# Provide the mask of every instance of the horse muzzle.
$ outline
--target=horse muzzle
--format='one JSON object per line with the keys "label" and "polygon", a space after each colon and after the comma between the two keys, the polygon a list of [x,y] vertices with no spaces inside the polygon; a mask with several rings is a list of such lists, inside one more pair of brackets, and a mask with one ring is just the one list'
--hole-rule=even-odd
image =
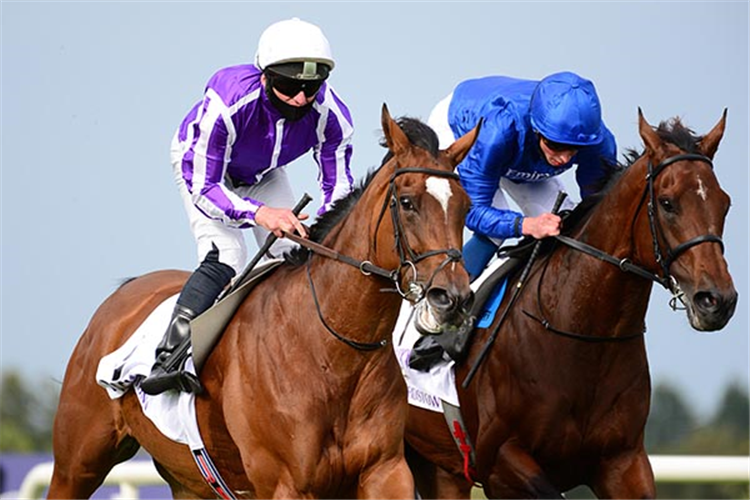
{"label": "horse muzzle", "polygon": [[736,307],[738,295],[735,289],[733,287],[728,291],[722,292],[715,289],[702,289],[683,298],[687,311],[688,319],[692,327],[696,330],[703,332],[713,332],[721,329],[727,324],[734,314]]}
{"label": "horse muzzle", "polygon": [[447,329],[453,329],[466,323],[469,319],[469,313],[474,300],[474,293],[469,289],[467,293],[462,293],[456,290],[449,290],[441,287],[433,286],[427,292],[424,299],[416,305],[415,326],[422,335],[437,335],[442,333]]}

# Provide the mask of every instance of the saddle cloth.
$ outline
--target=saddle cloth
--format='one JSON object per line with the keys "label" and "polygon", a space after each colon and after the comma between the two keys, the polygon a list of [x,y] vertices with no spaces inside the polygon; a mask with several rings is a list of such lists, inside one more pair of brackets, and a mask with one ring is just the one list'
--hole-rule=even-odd
{"label": "saddle cloth", "polygon": [[[139,381],[150,373],[156,357],[155,351],[169,324],[174,307],[179,295],[174,295],[159,305],[120,348],[100,360],[96,376],[97,383],[106,389],[110,399],[120,398],[132,386],[137,395],[144,413],[165,436],[177,442],[189,445],[192,451],[204,449],[198,428],[194,405],[195,398],[193,394],[168,391],[156,396],[147,395],[140,388]],[[223,298],[191,322],[191,348],[184,368],[196,375],[196,360],[200,368],[237,309],[253,288],[282,263],[284,259],[266,259],[253,270],[234,292]]]}
{"label": "saddle cloth", "polygon": [[[409,361],[414,345],[421,336],[414,324],[414,307],[408,301],[404,301],[393,333],[393,347],[408,390],[408,400],[410,405],[444,414],[444,402],[456,407],[460,407],[456,388],[455,373],[455,361],[444,355],[443,360],[435,364],[426,372],[412,369],[409,365]],[[495,259],[471,285],[471,289],[476,292],[483,282],[508,259]],[[485,322],[492,319],[500,302],[497,294],[493,299],[488,302],[488,306],[495,309],[484,311],[481,319]]]}
{"label": "saddle cloth", "polygon": [[[96,375],[96,382],[105,389],[111,399],[120,398],[132,386],[140,402],[143,412],[166,437],[179,443],[187,444],[193,451],[204,447],[198,428],[194,405],[195,395],[171,390],[155,396],[145,394],[140,388],[140,380],[149,374],[155,361],[155,350],[168,326],[178,295],[174,295],[160,304],[120,348],[102,358],[99,363]],[[191,356],[186,363],[186,369],[195,373]]]}

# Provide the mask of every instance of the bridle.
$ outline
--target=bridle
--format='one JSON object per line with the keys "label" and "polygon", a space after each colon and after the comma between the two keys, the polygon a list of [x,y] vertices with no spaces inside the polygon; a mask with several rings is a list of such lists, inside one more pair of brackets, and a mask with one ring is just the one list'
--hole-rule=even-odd
{"label": "bridle", "polygon": [[[654,185],[655,178],[667,167],[681,161],[698,161],[706,163],[713,169],[712,160],[704,155],[691,153],[684,153],[669,157],[654,167],[651,161],[648,162],[647,182],[631,224],[631,235],[639,214],[648,197],[647,210],[656,263],[661,267],[661,276],[633,263],[627,258],[617,258],[581,241],[562,235],[554,236],[558,241],[572,248],[614,265],[625,272],[630,272],[659,284],[673,294],[669,306],[674,310],[685,308],[684,293],[670,271],[670,267],[679,256],[689,249],[703,243],[718,243],[724,252],[724,243],[720,236],[712,234],[701,235],[679,244],[675,248],[670,247],[656,213],[656,199]],[[539,318],[524,310],[526,315],[539,322],[548,330],[561,335],[582,340],[595,342],[620,341],[641,337],[644,332],[620,337],[603,337],[584,335],[563,331],[552,327],[543,315]],[[666,248],[662,248],[660,241],[663,241]],[[541,277],[538,284],[541,285]]]}
{"label": "bridle", "polygon": [[[418,173],[452,179],[459,181],[459,177],[457,173],[422,167],[408,167],[397,169],[390,178],[388,194],[383,203],[375,230],[373,245],[374,250],[377,250],[377,235],[387,207],[390,209],[393,228],[395,245],[399,255],[400,264],[395,273],[400,276],[401,269],[412,270],[413,278],[409,283],[407,291],[402,291],[399,284],[400,280],[395,278],[394,282],[398,292],[402,297],[414,303],[422,299],[426,290],[430,288],[436,275],[450,263],[462,261],[462,254],[461,250],[454,248],[427,251],[421,254],[415,253],[408,241],[401,217],[401,212],[399,208],[399,201],[395,181],[398,176],[411,173]],[[428,258],[443,254],[447,255],[424,286],[418,279],[416,264]]]}
{"label": "bridle", "polygon": [[[671,284],[675,281],[669,270],[673,262],[683,253],[690,248],[699,244],[709,242],[719,243],[723,254],[724,250],[723,240],[718,235],[708,234],[698,236],[678,245],[674,249],[669,247],[660,223],[656,215],[654,187],[654,181],[658,174],[668,166],[678,161],[700,161],[706,163],[713,169],[713,164],[711,159],[703,155],[697,154],[681,154],[666,159],[654,168],[649,161],[648,183],[647,188],[649,194],[648,213],[656,260],[662,266],[663,280],[669,280]],[[666,257],[662,252],[659,242],[660,237],[666,245]],[[646,195],[644,192],[639,209]]]}
{"label": "bridle", "polygon": [[[683,253],[694,246],[704,243],[712,242],[720,244],[723,254],[724,244],[720,236],[712,234],[701,235],[679,244],[675,248],[670,247],[664,235],[663,229],[656,215],[656,201],[654,183],[657,176],[667,167],[677,162],[684,161],[700,161],[706,163],[713,169],[712,160],[704,155],[689,153],[672,156],[659,163],[655,168],[649,160],[646,179],[647,183],[631,224],[631,233],[644,202],[648,196],[647,210],[655,257],[656,262],[660,265],[662,272],[660,276],[632,263],[628,258],[619,259],[577,240],[561,235],[556,237],[557,240],[575,249],[616,265],[624,271],[632,272],[661,285],[666,289],[672,292],[675,298],[680,298],[682,294],[670,270],[672,263]],[[667,246],[663,251],[660,239]]]}
{"label": "bridle", "polygon": [[[378,266],[367,260],[361,261],[339,253],[327,247],[290,233],[285,233],[286,237],[315,253],[344,263],[357,268],[365,276],[375,275],[393,283],[396,291],[401,297],[414,303],[422,299],[431,286],[437,274],[449,264],[462,261],[462,251],[455,248],[431,250],[418,255],[409,244],[401,217],[396,181],[399,176],[412,173],[417,173],[457,180],[459,175],[454,172],[422,167],[396,168],[389,180],[389,188],[380,211],[374,234],[373,248],[377,249],[377,235],[386,210],[390,209],[394,235],[395,246],[399,255],[399,264],[396,269],[388,270]],[[337,332],[326,322],[321,310],[311,273],[311,259],[307,260],[307,275],[317,312],[323,326],[338,340],[358,350],[369,351],[381,348],[388,344],[387,338],[371,343],[359,342],[346,337]],[[442,263],[438,266],[425,284],[419,280],[417,264],[425,259],[439,255],[446,255]],[[405,292],[400,285],[403,270],[410,271],[412,275]]]}

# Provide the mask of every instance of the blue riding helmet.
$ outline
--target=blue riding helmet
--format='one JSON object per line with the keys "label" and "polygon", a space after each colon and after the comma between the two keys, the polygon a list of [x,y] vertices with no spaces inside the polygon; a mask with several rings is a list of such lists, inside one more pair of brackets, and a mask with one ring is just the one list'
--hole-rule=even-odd
{"label": "blue riding helmet", "polygon": [[588,146],[599,144],[603,139],[600,101],[592,82],[571,72],[561,72],[546,76],[537,86],[530,101],[530,120],[533,128],[549,140],[559,143],[580,146]]}

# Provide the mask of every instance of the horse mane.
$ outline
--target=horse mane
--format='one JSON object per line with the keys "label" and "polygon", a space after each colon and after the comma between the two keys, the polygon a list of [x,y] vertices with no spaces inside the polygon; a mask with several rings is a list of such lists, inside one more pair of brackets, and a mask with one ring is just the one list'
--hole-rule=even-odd
{"label": "horse mane", "polygon": [[[346,196],[336,201],[330,210],[319,216],[309,228],[309,239],[314,242],[321,243],[334,227],[346,218],[368,187],[379,170],[392,159],[393,155],[392,151],[387,151],[381,162],[380,166],[376,168],[371,168],[363,179],[355,185],[354,189]],[[436,159],[439,152],[439,141],[437,135],[432,128],[418,119],[404,116],[395,120],[412,144],[425,150]],[[303,247],[297,247],[284,255],[285,261],[293,266],[299,266],[305,263],[311,254],[310,250]],[[384,136],[379,141],[380,146],[387,147]]]}
{"label": "horse mane", "polygon": [[[439,140],[437,135],[432,128],[418,119],[404,116],[396,120],[397,123],[407,136],[412,144],[425,150],[434,158],[438,158],[439,148]],[[387,151],[381,163],[381,166],[387,163],[393,156],[392,151]],[[387,147],[384,136],[379,143],[382,147]]]}
{"label": "horse mane", "polygon": [[[563,234],[569,235],[588,218],[592,210],[613,186],[617,183],[624,172],[645,154],[645,149],[638,151],[629,147],[623,154],[624,161],[615,165],[608,165],[603,161],[603,167],[606,173],[594,190],[596,194],[584,198],[570,213],[566,214],[564,225]],[[662,141],[672,144],[687,153],[697,153],[699,144],[703,137],[696,135],[694,131],[683,124],[679,117],[675,117],[661,122],[654,129]]]}

